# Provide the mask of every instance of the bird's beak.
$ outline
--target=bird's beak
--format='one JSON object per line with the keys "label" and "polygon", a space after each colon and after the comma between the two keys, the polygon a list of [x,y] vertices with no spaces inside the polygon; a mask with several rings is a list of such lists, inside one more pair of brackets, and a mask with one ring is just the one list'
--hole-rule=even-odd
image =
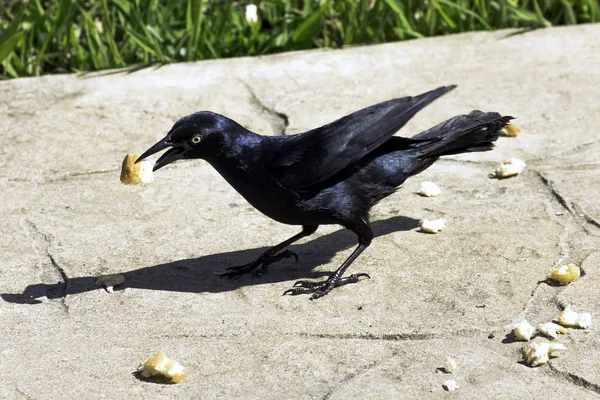
{"label": "bird's beak", "polygon": [[[152,170],[155,171],[161,168],[166,165],[182,158],[185,151],[186,150],[182,147],[177,146],[172,148],[163,154],[157,161]],[[154,154],[174,145],[166,138],[161,140],[154,145],[142,154],[136,161],[136,163]]]}

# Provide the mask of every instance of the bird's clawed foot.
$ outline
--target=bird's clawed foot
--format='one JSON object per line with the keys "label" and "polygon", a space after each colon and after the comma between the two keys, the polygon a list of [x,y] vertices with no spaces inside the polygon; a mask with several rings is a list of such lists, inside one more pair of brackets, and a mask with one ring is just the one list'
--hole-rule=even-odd
{"label": "bird's clawed foot", "polygon": [[228,267],[224,272],[214,274],[222,278],[225,277],[231,278],[252,272],[254,276],[259,276],[265,273],[270,265],[283,259],[294,257],[297,263],[298,261],[298,255],[295,253],[288,250],[284,250],[277,254],[273,254],[273,255],[266,253],[262,255],[255,261],[241,266]]}
{"label": "bird's clawed foot", "polygon": [[325,281],[317,282],[302,280],[296,282],[293,288],[285,291],[282,295],[295,295],[312,293],[311,300],[317,299],[324,296],[330,292],[333,288],[347,284],[353,283],[357,283],[361,277],[371,278],[367,273],[357,273],[346,277],[337,278],[333,276]]}

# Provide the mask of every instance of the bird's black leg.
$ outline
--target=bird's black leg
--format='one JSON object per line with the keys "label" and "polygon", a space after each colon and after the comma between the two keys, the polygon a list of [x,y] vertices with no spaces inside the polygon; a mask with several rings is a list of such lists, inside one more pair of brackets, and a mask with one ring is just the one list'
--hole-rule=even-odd
{"label": "bird's black leg", "polygon": [[283,294],[295,295],[312,293],[311,300],[319,298],[324,296],[328,293],[335,287],[344,285],[350,283],[355,283],[359,281],[361,277],[371,278],[367,273],[358,273],[345,277],[342,276],[346,270],[352,263],[370,244],[373,238],[373,234],[368,223],[361,221],[360,225],[355,227],[347,226],[348,228],[353,230],[357,234],[359,241],[359,245],[337,270],[325,281],[317,282],[300,280],[296,282],[293,288],[286,290]]}
{"label": "bird's black leg", "polygon": [[257,275],[261,275],[267,271],[268,266],[282,259],[293,257],[298,261],[298,255],[288,250],[281,251],[286,247],[302,238],[310,235],[317,230],[318,226],[308,225],[304,225],[302,231],[292,237],[277,245],[272,247],[262,254],[259,258],[252,262],[244,265],[231,267],[227,268],[225,272],[215,274],[221,277],[232,277],[242,275],[253,271]]}

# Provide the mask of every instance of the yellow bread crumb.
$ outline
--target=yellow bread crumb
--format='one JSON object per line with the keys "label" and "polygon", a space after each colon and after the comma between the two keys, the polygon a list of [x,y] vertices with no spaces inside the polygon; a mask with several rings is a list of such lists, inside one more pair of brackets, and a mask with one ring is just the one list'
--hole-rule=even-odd
{"label": "yellow bread crumb", "polygon": [[521,131],[521,129],[515,125],[511,123],[509,123],[509,124],[499,131],[501,136],[514,137],[518,136],[518,135]]}
{"label": "yellow bread crumb", "polygon": [[530,366],[534,367],[548,363],[549,357],[553,356],[553,353],[560,350],[566,350],[566,348],[563,344],[555,343],[544,342],[542,343],[533,343],[528,347],[524,350],[523,359]]}
{"label": "yellow bread crumb", "polygon": [[514,327],[513,333],[516,339],[522,341],[529,341],[535,332],[535,328],[527,321],[522,321]]}
{"label": "yellow bread crumb", "polygon": [[172,383],[179,383],[184,377],[184,367],[176,361],[168,358],[165,355],[162,351],[159,351],[145,362],[138,366],[138,371],[146,378],[154,376],[161,375],[171,379]]}
{"label": "yellow bread crumb", "polygon": [[574,311],[568,306],[567,306],[556,319],[560,325],[568,327],[579,327],[585,329],[592,325],[592,318],[591,313],[578,313]]}
{"label": "yellow bread crumb", "polygon": [[139,163],[135,163],[139,156],[135,154],[128,153],[123,160],[121,170],[120,181],[124,184],[144,184],[151,183],[154,179],[154,175],[152,169],[153,163],[144,160]]}
{"label": "yellow bread crumb", "polygon": [[565,328],[561,326],[551,322],[546,322],[548,323],[542,323],[538,325],[537,330],[539,332],[545,335],[554,339],[558,338],[558,334],[563,334],[567,333]]}
{"label": "yellow bread crumb", "polygon": [[552,268],[550,278],[556,281],[561,285],[566,285],[571,282],[579,278],[580,276],[580,268],[573,264],[567,264],[569,265],[564,265],[559,268]]}

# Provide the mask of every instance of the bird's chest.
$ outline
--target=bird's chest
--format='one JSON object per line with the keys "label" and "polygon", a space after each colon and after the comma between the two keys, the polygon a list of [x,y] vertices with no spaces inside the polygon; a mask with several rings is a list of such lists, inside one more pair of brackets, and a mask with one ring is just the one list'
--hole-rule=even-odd
{"label": "bird's chest", "polygon": [[211,162],[215,168],[227,182],[251,204],[255,208],[269,217],[283,223],[294,224],[300,224],[303,222],[297,220],[298,216],[296,206],[298,200],[296,195],[279,185],[275,180],[272,175],[265,171],[260,164],[252,165],[236,165],[236,163],[222,161],[215,163]]}

